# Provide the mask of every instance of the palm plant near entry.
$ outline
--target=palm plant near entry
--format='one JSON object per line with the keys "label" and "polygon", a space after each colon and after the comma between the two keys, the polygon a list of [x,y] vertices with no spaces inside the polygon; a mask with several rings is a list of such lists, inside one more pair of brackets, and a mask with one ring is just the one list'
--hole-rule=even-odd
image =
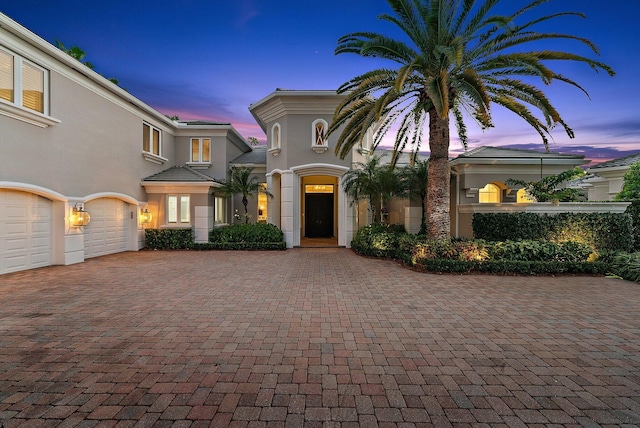
{"label": "palm plant near entry", "polygon": [[380,156],[372,156],[364,163],[358,162],[354,163],[354,167],[345,173],[342,179],[342,185],[345,192],[352,200],[354,203],[365,200],[369,202],[369,208],[372,213],[374,223],[383,222],[387,223],[388,219],[386,215],[389,211],[389,205],[394,198],[406,196],[406,188],[405,183],[401,175],[391,165],[382,163]]}
{"label": "palm plant near entry", "polygon": [[221,185],[218,189],[219,192],[228,197],[241,195],[245,213],[245,224],[249,222],[248,207],[248,199],[253,197],[259,193],[265,194],[268,198],[273,198],[273,196],[262,183],[258,182],[258,178],[252,174],[254,168],[244,167],[233,167],[228,171],[228,176],[226,180],[219,180]]}
{"label": "palm plant near entry", "polygon": [[406,166],[400,171],[401,173],[407,189],[409,198],[413,201],[420,202],[421,206],[421,220],[420,233],[426,233],[426,211],[428,183],[429,158],[424,160],[417,160],[411,164]]}
{"label": "palm plant near entry", "polygon": [[[551,13],[520,22],[550,0],[535,0],[510,15],[492,14],[500,0],[387,0],[395,14],[382,14],[380,18],[397,26],[406,35],[406,41],[371,32],[351,33],[339,39],[336,54],[353,53],[366,57],[380,58],[396,63],[399,67],[376,69],[355,77],[341,86],[339,92],[347,94],[336,110],[328,134],[344,126],[336,145],[336,154],[343,158],[362,141],[371,127],[380,126],[373,143],[374,149],[393,125],[398,124],[398,131],[395,141],[395,152],[401,152],[408,144],[416,152],[420,147],[424,127],[428,123],[430,157],[427,213],[429,238],[449,237],[450,231],[449,205],[450,201],[449,136],[450,117],[454,119],[461,142],[466,146],[467,136],[464,111],[484,129],[492,126],[490,107],[492,103],[505,107],[522,118],[539,133],[546,147],[551,129],[556,125],[562,126],[569,137],[575,136],[542,91],[530,82],[532,78],[539,78],[545,85],[557,80],[584,90],[578,83],[554,71],[546,65],[548,60],[577,61],[613,76],[613,70],[604,63],[573,53],[555,50],[537,50],[517,51],[533,42],[549,42],[569,40],[585,45],[598,55],[597,47],[587,39],[563,33],[534,31],[534,26],[566,16],[583,16],[574,12]],[[537,109],[541,118],[532,113],[531,108]]]}

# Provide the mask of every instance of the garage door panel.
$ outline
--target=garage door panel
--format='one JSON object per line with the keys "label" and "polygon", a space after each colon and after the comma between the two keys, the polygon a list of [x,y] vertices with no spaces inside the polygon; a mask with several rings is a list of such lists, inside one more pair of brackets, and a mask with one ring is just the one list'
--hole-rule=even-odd
{"label": "garage door panel", "polygon": [[0,190],[0,274],[50,265],[52,261],[52,202],[40,196],[24,192],[9,190]]}
{"label": "garage door panel", "polygon": [[128,212],[128,204],[120,200],[109,198],[102,198],[85,203],[85,208],[91,215],[91,221],[86,228],[85,237],[85,258],[89,258],[119,252],[126,251],[128,243],[128,225],[126,213]]}

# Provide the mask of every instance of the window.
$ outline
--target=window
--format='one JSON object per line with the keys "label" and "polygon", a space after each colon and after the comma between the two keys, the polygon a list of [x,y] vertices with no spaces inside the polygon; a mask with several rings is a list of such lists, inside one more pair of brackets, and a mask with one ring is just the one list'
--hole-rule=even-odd
{"label": "window", "polygon": [[226,198],[220,197],[214,197],[214,224],[227,224],[226,209]]}
{"label": "window", "polygon": [[43,114],[48,114],[48,71],[41,67],[21,57],[3,49],[0,49],[0,99],[9,102],[15,106],[20,107]]}
{"label": "window", "polygon": [[146,159],[153,161],[157,163],[161,163],[167,160],[161,157],[162,151],[161,131],[157,128],[147,123],[143,123],[143,154]]}
{"label": "window", "polygon": [[499,187],[495,184],[489,183],[483,188],[479,190],[479,203],[501,203],[501,191]]}
{"label": "window", "polygon": [[167,214],[166,212],[167,223],[172,224],[190,224],[190,197],[187,195],[169,195],[167,198]]}
{"label": "window", "polygon": [[205,163],[209,164],[211,162],[210,151],[211,142],[210,138],[191,138],[191,163]]}
{"label": "window", "polygon": [[328,146],[326,135],[328,125],[326,121],[321,119],[318,119],[313,122],[312,127],[312,149],[318,153],[321,153],[327,150]]}
{"label": "window", "polygon": [[517,203],[531,203],[536,202],[536,199],[530,195],[529,194],[524,188],[517,190]]}
{"label": "window", "polygon": [[272,155],[276,156],[280,153],[281,149],[281,128],[279,122],[273,125],[271,132],[271,142],[270,146],[269,151]]}
{"label": "window", "polygon": [[[260,192],[258,194],[258,217],[257,215],[258,222],[267,222],[267,194]],[[260,183],[261,188],[267,190],[267,183]]]}

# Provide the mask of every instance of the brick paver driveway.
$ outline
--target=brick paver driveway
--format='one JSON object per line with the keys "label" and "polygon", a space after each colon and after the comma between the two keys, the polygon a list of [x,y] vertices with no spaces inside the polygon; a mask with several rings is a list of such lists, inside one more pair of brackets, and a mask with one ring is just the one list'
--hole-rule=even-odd
{"label": "brick paver driveway", "polygon": [[409,271],[392,262],[362,258],[345,249],[298,249],[279,252],[141,252],[102,257],[78,265],[53,267],[0,276],[0,426],[195,426],[386,427],[437,426],[640,426],[640,285],[602,277],[513,277],[429,275]]}

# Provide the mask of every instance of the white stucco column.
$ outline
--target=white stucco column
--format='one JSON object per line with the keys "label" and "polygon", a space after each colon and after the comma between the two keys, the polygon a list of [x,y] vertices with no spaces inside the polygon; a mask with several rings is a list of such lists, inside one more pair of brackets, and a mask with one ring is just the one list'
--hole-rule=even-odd
{"label": "white stucco column", "polygon": [[210,225],[214,224],[213,223],[213,206],[196,206],[195,209],[194,230],[195,234],[195,243],[204,243],[208,242],[209,238]]}
{"label": "white stucco column", "polygon": [[281,174],[281,210],[280,214],[281,222],[280,227],[283,232],[287,246],[287,248],[292,248],[295,244],[295,233],[294,200],[299,199],[295,197],[296,195],[297,189],[294,185],[294,174],[290,171],[286,171]]}

